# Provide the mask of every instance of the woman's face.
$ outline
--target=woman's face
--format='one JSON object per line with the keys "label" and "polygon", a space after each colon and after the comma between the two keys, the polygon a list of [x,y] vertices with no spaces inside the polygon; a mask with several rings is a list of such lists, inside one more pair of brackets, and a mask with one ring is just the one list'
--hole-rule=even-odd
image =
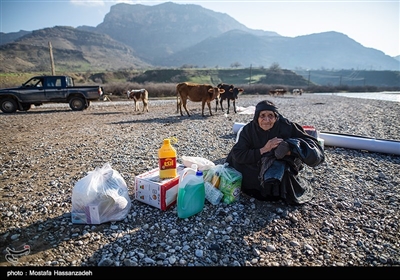
{"label": "woman's face", "polygon": [[261,111],[258,118],[258,123],[261,128],[266,131],[271,129],[275,123],[276,121],[276,116],[273,111],[263,110],[265,111]]}

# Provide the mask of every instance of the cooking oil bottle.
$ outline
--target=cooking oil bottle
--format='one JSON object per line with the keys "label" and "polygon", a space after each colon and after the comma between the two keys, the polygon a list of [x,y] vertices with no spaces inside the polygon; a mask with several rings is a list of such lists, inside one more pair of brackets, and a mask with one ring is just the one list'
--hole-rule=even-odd
{"label": "cooking oil bottle", "polygon": [[169,138],[167,138],[163,140],[163,144],[159,150],[158,149],[159,165],[159,175],[160,179],[175,178],[177,175],[177,154],[175,149],[171,144],[171,142]]}

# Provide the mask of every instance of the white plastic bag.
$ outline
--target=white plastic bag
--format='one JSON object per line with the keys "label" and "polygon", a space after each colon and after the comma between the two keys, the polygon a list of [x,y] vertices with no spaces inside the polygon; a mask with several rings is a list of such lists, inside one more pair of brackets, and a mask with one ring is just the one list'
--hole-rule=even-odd
{"label": "white plastic bag", "polygon": [[185,166],[186,167],[190,167],[193,165],[191,164],[196,164],[198,168],[198,170],[205,171],[206,171],[215,166],[215,164],[211,161],[207,159],[200,157],[194,157],[186,156],[182,156],[182,161]]}
{"label": "white plastic bag", "polygon": [[82,224],[100,224],[105,222],[122,220],[126,217],[131,207],[131,201],[128,192],[127,186],[125,181],[118,171],[112,169],[109,163],[107,163],[101,168],[96,167],[94,171],[90,171],[86,176],[78,181],[75,185],[72,192],[72,206],[71,217],[73,223]]}
{"label": "white plastic bag", "polygon": [[239,200],[240,193],[242,180],[242,174],[238,171],[228,165],[228,162],[223,164],[219,164],[209,169],[207,173],[204,177],[204,181],[209,183],[213,186],[219,189],[223,194],[222,202],[229,204]]}

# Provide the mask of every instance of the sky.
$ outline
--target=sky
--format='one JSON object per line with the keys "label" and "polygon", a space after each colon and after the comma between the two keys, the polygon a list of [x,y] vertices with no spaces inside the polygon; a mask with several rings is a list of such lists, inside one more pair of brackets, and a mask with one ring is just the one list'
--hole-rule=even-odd
{"label": "sky", "polygon": [[341,32],[365,47],[377,49],[390,56],[400,56],[400,0],[348,1],[338,0],[316,0],[312,1],[294,0],[289,1],[283,0],[223,0],[161,1],[148,0],[134,1],[108,0],[0,0],[0,32],[8,33],[22,30],[31,31],[54,26],[69,26],[76,27],[85,25],[94,27],[103,22],[105,15],[110,11],[110,7],[121,2],[130,4],[157,5],[166,2],[173,2],[179,4],[195,4],[214,11],[227,14],[248,28],[275,32],[283,36],[292,37],[332,31]]}

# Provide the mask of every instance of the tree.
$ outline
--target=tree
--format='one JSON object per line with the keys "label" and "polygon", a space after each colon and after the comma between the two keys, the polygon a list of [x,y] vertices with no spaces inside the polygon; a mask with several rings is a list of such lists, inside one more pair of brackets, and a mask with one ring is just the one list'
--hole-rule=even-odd
{"label": "tree", "polygon": [[230,65],[232,69],[233,68],[237,68],[241,66],[242,65],[238,62],[235,62]]}
{"label": "tree", "polygon": [[269,68],[269,70],[274,71],[280,71],[281,69],[280,65],[278,63],[274,62],[274,64],[273,62]]}

